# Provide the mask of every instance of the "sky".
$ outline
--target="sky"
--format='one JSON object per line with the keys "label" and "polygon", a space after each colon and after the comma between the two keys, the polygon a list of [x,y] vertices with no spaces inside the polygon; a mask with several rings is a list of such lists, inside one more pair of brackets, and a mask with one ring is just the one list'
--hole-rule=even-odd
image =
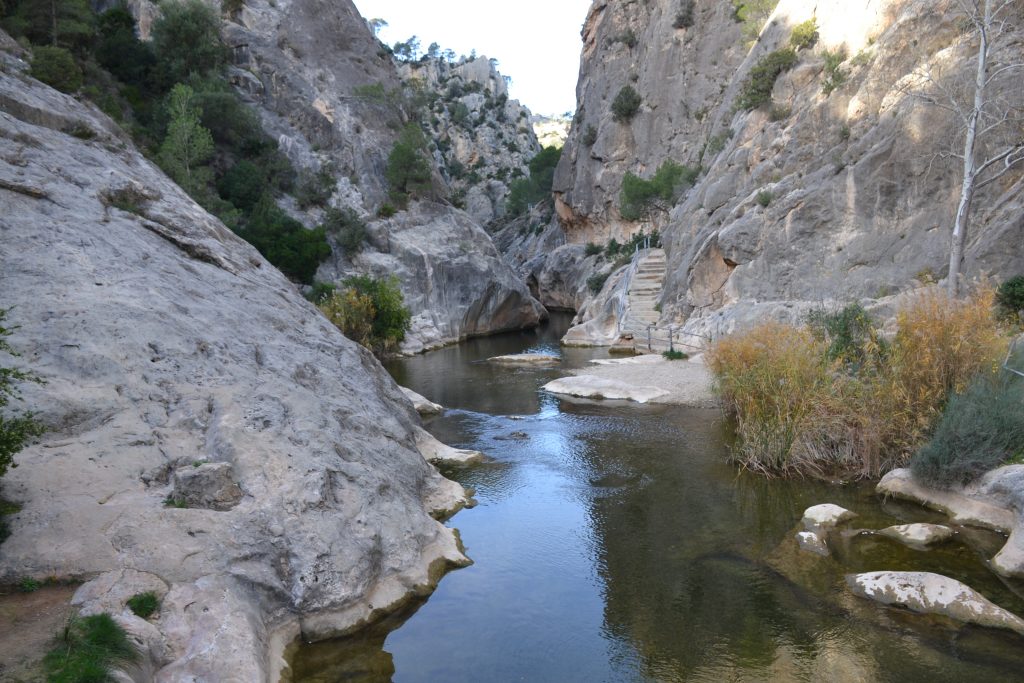
{"label": "sky", "polygon": [[379,37],[390,46],[413,35],[418,36],[423,52],[432,41],[460,55],[476,50],[477,54],[498,60],[498,69],[503,75],[511,77],[510,96],[518,100],[536,114],[561,114],[575,111],[575,92],[582,42],[579,34],[592,0],[353,0],[365,19],[382,18],[390,24],[379,32]]}

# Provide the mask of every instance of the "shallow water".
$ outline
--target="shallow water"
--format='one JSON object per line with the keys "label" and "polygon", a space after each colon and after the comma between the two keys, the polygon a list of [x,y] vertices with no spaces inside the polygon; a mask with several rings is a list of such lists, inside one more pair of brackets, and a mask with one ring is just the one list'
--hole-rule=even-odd
{"label": "shallow water", "polygon": [[[737,472],[727,461],[729,430],[717,411],[613,402],[568,401],[540,391],[539,386],[605,351],[560,349],[556,343],[567,321],[558,317],[547,329],[485,338],[389,365],[396,380],[450,409],[426,427],[447,444],[483,450],[494,462],[445,472],[475,491],[480,505],[453,518],[474,565],[448,574],[429,599],[356,638],[302,646],[293,659],[293,680],[306,682],[573,681],[1018,681],[1024,679],[1024,637],[880,607],[845,592],[844,573],[883,569],[938,570],[964,581],[1007,609],[1024,614],[1024,591],[995,577],[984,565],[1004,541],[998,534],[962,528],[953,541],[928,552],[913,551],[885,538],[856,532],[835,542],[835,560],[797,553],[792,536],[807,506],[830,501],[859,513],[853,527],[871,529],[911,521],[940,521],[943,517],[911,505],[878,500],[869,485],[773,480]],[[486,357],[528,350],[562,353],[562,368],[512,368],[487,364]]]}

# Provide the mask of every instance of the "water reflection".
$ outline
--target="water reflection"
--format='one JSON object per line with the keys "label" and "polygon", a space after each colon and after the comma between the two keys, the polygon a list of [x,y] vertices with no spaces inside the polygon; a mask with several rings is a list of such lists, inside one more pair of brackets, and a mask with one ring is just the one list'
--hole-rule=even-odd
{"label": "water reflection", "polygon": [[[728,429],[716,411],[557,399],[538,388],[563,370],[559,368],[509,368],[483,363],[487,357],[526,349],[557,352],[558,328],[490,338],[396,363],[389,368],[399,382],[452,409],[426,426],[445,443],[484,450],[494,459],[483,465],[449,470],[446,474],[475,489],[480,505],[453,518],[474,565],[450,574],[414,616],[404,615],[361,639],[305,646],[295,656],[295,681],[425,682],[448,681],[877,681],[1017,681],[1024,666],[1020,637],[894,612],[851,597],[842,587],[845,572],[890,568],[941,570],[963,579],[1009,610],[1024,612],[1019,585],[997,579],[983,564],[1001,546],[1001,539],[988,532],[961,530],[955,541],[924,554],[871,534],[851,534],[836,546],[835,559],[800,556],[791,537],[805,507],[831,501],[859,512],[857,524],[865,529],[941,518],[916,506],[878,500],[868,485],[772,480],[738,472],[726,462]],[[564,365],[578,366],[600,351],[564,350]]]}

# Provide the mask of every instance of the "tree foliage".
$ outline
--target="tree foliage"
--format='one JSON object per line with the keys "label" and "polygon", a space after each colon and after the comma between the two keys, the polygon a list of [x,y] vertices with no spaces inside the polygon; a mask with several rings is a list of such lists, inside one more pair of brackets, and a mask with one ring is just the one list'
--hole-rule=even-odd
{"label": "tree foliage", "polygon": [[26,37],[32,44],[66,48],[77,52],[86,49],[91,41],[95,30],[93,14],[87,0],[21,0],[15,4],[12,14],[4,20],[3,26],[13,37]]}
{"label": "tree foliage", "polygon": [[154,23],[152,30],[152,45],[159,62],[163,81],[167,84],[182,83],[194,76],[201,77],[221,72],[227,61],[227,51],[220,38],[220,19],[214,11],[200,0],[177,0],[161,4],[162,17]]}
{"label": "tree foliage", "polygon": [[[41,379],[29,372],[7,365],[0,365],[0,476],[4,475],[9,467],[14,466],[13,461],[14,455],[22,449],[30,439],[43,433],[43,428],[33,417],[31,413],[8,411],[7,407],[12,400],[21,400],[17,384],[23,382],[42,383]],[[0,309],[0,354],[7,357],[15,357],[19,355],[10,345],[6,338],[17,328],[5,325],[9,309]]]}
{"label": "tree foliage", "polygon": [[666,160],[659,166],[651,180],[645,180],[629,172],[624,176],[620,196],[620,213],[625,220],[639,220],[647,217],[654,211],[666,211],[678,197],[679,191],[685,187],[693,184],[700,170],[693,169],[670,160]]}
{"label": "tree foliage", "polygon": [[355,276],[342,281],[343,288],[324,298],[318,307],[346,336],[368,348],[379,356],[394,351],[405,336],[411,325],[411,313],[406,306],[396,277],[378,279],[368,276]]}
{"label": "tree foliage", "polygon": [[550,146],[542,149],[528,164],[530,171],[529,177],[516,179],[510,185],[510,191],[506,202],[507,210],[511,216],[521,215],[526,212],[530,206],[537,204],[550,196],[553,184],[554,174],[561,155],[562,149]]}
{"label": "tree foliage", "polygon": [[31,75],[40,81],[62,92],[74,93],[82,86],[82,72],[69,51],[65,48],[53,46],[42,46],[34,48],[31,64]]}
{"label": "tree foliage", "polygon": [[761,58],[751,70],[744,84],[738,100],[737,105],[740,109],[752,110],[770,102],[773,88],[778,77],[784,72],[790,69],[796,64],[797,58],[796,52],[791,48],[784,48],[772,52]]}
{"label": "tree foliage", "polygon": [[613,101],[611,108],[614,120],[621,123],[629,122],[639,110],[642,103],[641,97],[632,86],[626,85],[621,88]]}
{"label": "tree foliage", "polygon": [[159,159],[164,170],[184,189],[191,194],[197,194],[202,190],[212,177],[210,169],[204,165],[213,156],[214,148],[212,134],[200,124],[200,110],[192,88],[183,84],[178,84],[171,90],[166,107],[170,122],[167,129],[167,134],[160,148]]}
{"label": "tree foliage", "polygon": [[427,155],[427,141],[420,126],[411,122],[403,129],[388,158],[385,173],[393,198],[400,203],[404,203],[409,196],[425,192],[431,188],[431,170]]}

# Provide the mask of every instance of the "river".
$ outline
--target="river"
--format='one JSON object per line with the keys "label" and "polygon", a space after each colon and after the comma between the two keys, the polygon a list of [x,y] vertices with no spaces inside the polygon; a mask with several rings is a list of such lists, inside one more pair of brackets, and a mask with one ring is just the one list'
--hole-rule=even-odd
{"label": "river", "polygon": [[[493,461],[444,473],[475,490],[479,504],[447,521],[459,530],[472,566],[448,574],[431,597],[357,637],[303,646],[293,658],[293,680],[308,683],[355,683],[707,681],[1024,681],[1024,640],[1016,635],[893,610],[853,597],[844,589],[844,573],[884,569],[938,571],[964,581],[1003,607],[1024,615],[1022,586],[999,579],[984,565],[1006,539],[992,532],[959,528],[955,540],[923,553],[870,533],[853,533],[836,544],[833,560],[797,552],[793,537],[806,506],[832,502],[856,511],[855,527],[872,530],[899,523],[944,519],[914,505],[878,499],[870,484],[770,479],[740,472],[728,462],[729,427],[718,411],[626,403],[564,400],[541,391],[543,383],[608,352],[604,350],[558,348],[568,318],[557,316],[541,330],[483,338],[387,365],[396,380],[448,408],[444,415],[427,421],[426,428],[447,444],[484,451]],[[486,363],[489,356],[523,351],[561,353],[561,368],[512,368]]]}

